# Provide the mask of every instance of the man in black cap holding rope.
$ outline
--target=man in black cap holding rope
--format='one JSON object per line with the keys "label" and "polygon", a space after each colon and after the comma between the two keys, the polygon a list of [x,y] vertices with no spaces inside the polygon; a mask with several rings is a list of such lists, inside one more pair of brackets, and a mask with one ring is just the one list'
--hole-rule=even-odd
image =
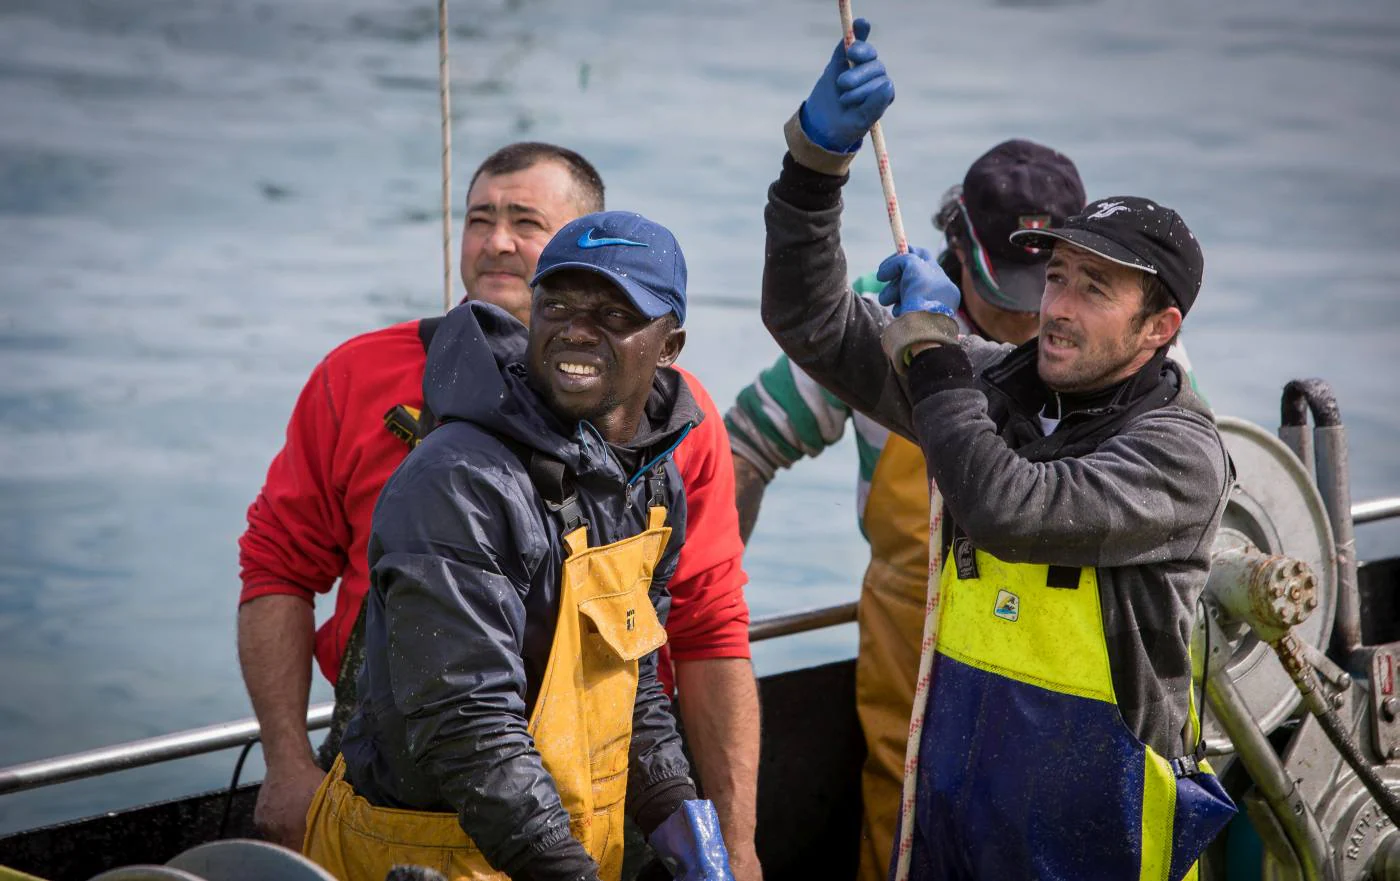
{"label": "man in black cap holding rope", "polygon": [[1146,198],[1100,199],[1059,225],[1010,233],[1015,244],[1053,249],[1040,302],[1040,337],[1016,348],[961,335],[953,318],[961,294],[935,264],[916,252],[891,256],[879,268],[889,312],[849,292],[840,241],[841,187],[863,136],[893,100],[893,87],[860,22],[843,71],[829,66],[787,129],[789,153],[769,194],[763,310],[764,322],[793,361],[843,400],[919,444],[946,505],[939,543],[938,630],[924,719],[912,812],[914,834],[895,848],[896,877],[927,879],[1030,878],[1120,879],[1192,877],[1198,856],[1235,810],[1201,756],[1189,650],[1196,601],[1207,580],[1210,549],[1231,481],[1228,461],[1210,412],[1166,353],[1200,290],[1204,261],[1200,247],[1179,214]]}

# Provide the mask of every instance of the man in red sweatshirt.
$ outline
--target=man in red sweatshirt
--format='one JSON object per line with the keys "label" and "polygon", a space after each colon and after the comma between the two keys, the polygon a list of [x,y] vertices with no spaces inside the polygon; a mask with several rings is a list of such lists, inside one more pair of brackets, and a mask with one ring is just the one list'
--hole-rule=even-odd
{"label": "man in red sweatshirt", "polygon": [[[284,845],[301,847],[307,808],[324,774],[311,751],[305,720],[313,656],[329,682],[355,674],[342,661],[368,586],[367,547],[372,510],[382,487],[432,417],[423,413],[422,379],[434,321],[402,323],[356,337],[329,353],[313,371],[293,410],[284,447],[272,462],[263,489],[248,511],[248,528],[239,542],[242,585],[237,641],[243,674],[262,732],[267,772],[254,817],[266,836]],[[759,729],[757,693],[749,659],[748,620],[729,445],[720,414],[695,376],[682,372],[705,417],[675,453],[689,508],[688,534],[671,587],[673,600],[660,672],[664,683],[679,693],[682,720],[706,796],[715,801],[738,881],[761,878],[753,843]],[[531,295],[529,285],[540,251],[558,229],[577,216],[603,209],[603,182],[594,168],[577,152],[533,142],[508,145],[485,159],[470,185],[460,267],[468,298],[496,304],[528,323]],[[316,630],[313,602],[337,584],[334,615]]]}

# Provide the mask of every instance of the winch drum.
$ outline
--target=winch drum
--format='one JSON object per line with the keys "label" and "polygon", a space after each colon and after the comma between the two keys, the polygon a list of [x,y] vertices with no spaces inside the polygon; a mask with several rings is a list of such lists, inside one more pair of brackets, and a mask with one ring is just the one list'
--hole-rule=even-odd
{"label": "winch drum", "polygon": [[[1325,653],[1330,639],[1337,606],[1338,582],[1333,532],[1321,497],[1306,468],[1283,442],[1258,426],[1237,418],[1221,416],[1216,422],[1236,471],[1237,483],[1228,500],[1213,551],[1252,546],[1266,554],[1288,556],[1309,565],[1316,579],[1317,609],[1293,631],[1300,638]],[[1302,700],[1300,694],[1271,650],[1240,621],[1222,621],[1222,628],[1230,638],[1227,666],[1230,677],[1242,694],[1251,715],[1266,735],[1292,716]],[[1214,753],[1230,751],[1229,740],[1207,712],[1204,724],[1208,750]]]}

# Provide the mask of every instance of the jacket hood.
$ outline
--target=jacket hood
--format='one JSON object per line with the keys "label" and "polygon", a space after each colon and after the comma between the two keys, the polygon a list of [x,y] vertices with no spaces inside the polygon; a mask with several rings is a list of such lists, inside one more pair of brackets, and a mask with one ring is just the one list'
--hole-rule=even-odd
{"label": "jacket hood", "polygon": [[[424,401],[439,422],[466,420],[495,435],[559,460],[577,475],[606,465],[601,459],[616,459],[595,429],[585,423],[570,426],[556,416],[529,384],[525,362],[529,331],[516,317],[493,305],[471,301],[449,311],[433,337],[424,374]],[[674,369],[658,369],[636,438],[618,452],[635,452],[643,465],[653,457],[664,457],[703,416],[682,377]]]}

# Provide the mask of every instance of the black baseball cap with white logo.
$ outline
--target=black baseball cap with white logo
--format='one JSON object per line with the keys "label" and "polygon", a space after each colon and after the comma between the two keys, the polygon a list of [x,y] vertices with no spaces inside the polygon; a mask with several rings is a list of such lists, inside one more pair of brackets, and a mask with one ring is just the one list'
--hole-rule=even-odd
{"label": "black baseball cap with white logo", "polygon": [[1169,291],[1184,316],[1197,298],[1203,277],[1204,259],[1201,247],[1179,214],[1173,210],[1144,198],[1124,196],[1096,201],[1058,227],[1033,230],[1020,230],[1011,234],[1012,241],[1032,247],[1051,248],[1058,240],[1069,243],[1110,261],[1157,276]]}
{"label": "black baseball cap with white logo", "polygon": [[964,228],[952,230],[953,237],[963,245],[978,295],[995,307],[1013,311],[1038,312],[1044,285],[1045,266],[1050,251],[1011,243],[1010,234],[1017,230],[1057,226],[1082,210],[1087,197],[1077,169],[1070,159],[1052,148],[1024,139],[1012,139],[996,145],[977,159],[966,173],[958,205],[966,222]]}

